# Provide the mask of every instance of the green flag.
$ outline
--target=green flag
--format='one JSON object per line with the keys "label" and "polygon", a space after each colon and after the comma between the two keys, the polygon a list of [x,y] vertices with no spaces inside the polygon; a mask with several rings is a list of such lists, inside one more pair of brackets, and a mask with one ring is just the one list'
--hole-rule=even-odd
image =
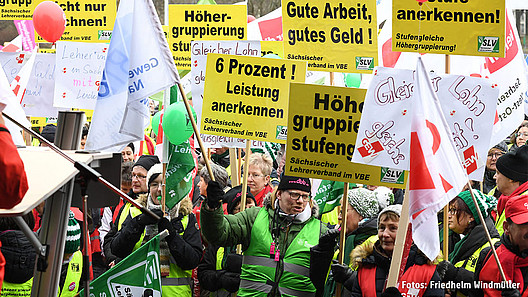
{"label": "green flag", "polygon": [[344,182],[330,181],[326,180],[322,180],[316,193],[314,197],[315,202],[318,204],[321,215],[328,212],[332,211],[336,207],[340,205],[341,199],[344,192]]}
{"label": "green flag", "polygon": [[[159,251],[159,234],[153,238],[109,270],[90,283],[90,296],[116,296],[139,297],[148,296],[157,297],[161,297],[161,281]],[[80,291],[79,296],[84,296],[84,292]]]}
{"label": "green flag", "polygon": [[203,4],[213,5],[218,4],[213,0],[200,0],[195,4],[200,5],[205,5]]}
{"label": "green flag", "polygon": [[169,210],[171,209],[184,198],[188,195],[192,188],[193,169],[195,168],[195,162],[192,153],[192,149],[188,140],[179,145],[169,144],[169,156],[166,174],[166,200],[165,204]]}

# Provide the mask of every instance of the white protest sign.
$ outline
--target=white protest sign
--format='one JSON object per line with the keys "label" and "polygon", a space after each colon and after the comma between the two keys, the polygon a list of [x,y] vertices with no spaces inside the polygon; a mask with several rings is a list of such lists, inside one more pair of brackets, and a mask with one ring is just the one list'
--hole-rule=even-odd
{"label": "white protest sign", "polygon": [[[238,55],[261,57],[261,48],[260,41],[193,41],[191,45],[191,87],[193,106],[197,116],[197,125],[200,130],[203,100],[207,55],[209,53],[214,53]],[[201,134],[203,142],[205,147],[245,147],[245,140],[237,141],[239,140],[223,142],[227,137],[213,137],[213,139],[207,135]]]}
{"label": "white protest sign", "polygon": [[507,10],[506,36],[505,45],[505,58],[486,58],[486,67],[489,71],[489,76],[491,81],[499,86],[500,90],[494,126],[490,143],[490,147],[498,143],[508,137],[512,132],[516,130],[523,120],[525,111],[524,102],[525,93],[528,88],[526,63],[523,58],[524,57],[518,34],[514,23],[514,19],[510,10]]}
{"label": "white protest sign", "polygon": [[98,96],[98,92],[107,54],[108,44],[102,43],[60,42],[57,42],[56,61],[56,66],[57,70],[54,97],[54,106],[67,108],[94,109]]}
{"label": "white protest sign", "polygon": [[[380,67],[375,70],[374,75],[366,96],[356,144],[356,150],[353,156],[353,162],[405,170],[409,170],[410,138],[410,120],[412,112],[412,97],[414,86],[413,71]],[[485,161],[489,144],[498,94],[498,87],[494,85],[487,79],[456,75],[439,75],[431,74],[431,81],[441,103],[443,112],[447,122],[453,134],[453,140],[465,168],[471,179],[478,180],[482,179]]]}
{"label": "white protest sign", "polygon": [[[27,116],[40,117],[56,118],[60,109],[53,107],[53,99],[55,79],[55,54],[47,54],[39,53],[36,57],[35,63],[21,104]],[[0,62],[9,82],[14,79],[24,64],[29,60],[30,53],[0,52]]]}

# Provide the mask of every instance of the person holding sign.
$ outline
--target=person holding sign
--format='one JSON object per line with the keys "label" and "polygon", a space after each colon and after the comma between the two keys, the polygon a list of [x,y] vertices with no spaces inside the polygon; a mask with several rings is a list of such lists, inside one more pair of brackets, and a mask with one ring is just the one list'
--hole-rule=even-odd
{"label": "person holding sign", "polygon": [[[481,251],[489,245],[484,228],[487,228],[494,244],[499,241],[499,235],[489,214],[492,209],[496,206],[497,200],[492,196],[486,195],[477,189],[472,191],[477,200],[477,205],[476,207],[470,193],[467,189],[456,196],[449,204],[448,219],[449,229],[458,234],[462,234],[463,238],[455,244],[454,248],[449,255],[450,262],[444,261],[438,264],[437,269],[444,283],[454,283],[460,285],[454,288],[450,288],[451,296],[469,296],[469,290],[474,288],[473,283],[474,273],[477,261]],[[484,222],[481,222],[478,213],[477,206],[484,217]]]}
{"label": "person holding sign", "polygon": [[374,243],[359,246],[352,251],[351,256],[352,267],[357,268],[357,274],[347,264],[332,264],[331,268],[336,281],[341,283],[350,291],[352,296],[381,296],[384,291],[386,296],[444,296],[444,291],[439,287],[432,287],[431,284],[440,283],[440,278],[436,270],[436,266],[431,263],[424,254],[413,245],[410,249],[405,271],[400,280],[398,290],[391,288],[385,292],[385,286],[389,271],[392,255],[395,245],[395,240],[401,212],[402,205],[390,205],[381,211],[378,216],[378,240]]}
{"label": "person holding sign", "polygon": [[309,269],[311,264],[310,253],[310,247],[318,244],[320,236],[328,229],[317,218],[317,210],[311,197],[311,184],[309,179],[290,176],[285,175],[280,182],[278,188],[264,199],[263,207],[253,207],[234,215],[224,215],[221,206],[221,202],[224,198],[224,193],[221,186],[216,182],[210,180],[207,190],[207,198],[201,208],[201,220],[202,232],[205,238],[209,243],[226,247],[241,244],[244,252],[238,296],[281,296],[282,294],[294,296],[311,296],[315,294],[316,289],[309,276]]}

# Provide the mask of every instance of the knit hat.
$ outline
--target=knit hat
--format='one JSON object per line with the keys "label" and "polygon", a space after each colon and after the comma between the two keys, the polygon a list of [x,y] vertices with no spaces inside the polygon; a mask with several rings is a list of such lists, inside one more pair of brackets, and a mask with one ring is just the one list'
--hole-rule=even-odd
{"label": "knit hat", "polygon": [[396,204],[392,205],[388,205],[390,206],[384,208],[378,215],[377,222],[379,226],[380,219],[383,214],[388,212],[392,212],[398,215],[399,218],[401,215],[402,205],[400,204]]}
{"label": "knit hat", "polygon": [[378,202],[376,196],[373,191],[363,188],[356,188],[348,190],[348,202],[362,217],[367,218],[372,218],[376,216],[379,210]]}
{"label": "knit hat", "polygon": [[161,163],[158,163],[154,165],[148,170],[147,177],[147,185],[150,185],[162,172],[163,168]]}
{"label": "knit hat", "polygon": [[65,254],[70,254],[75,252],[80,248],[81,230],[79,224],[74,218],[74,214],[71,210],[69,213],[69,217],[67,229],[66,239],[64,251]]}
{"label": "knit hat", "polygon": [[390,189],[386,187],[380,186],[373,191],[377,199],[379,206],[379,210],[381,210],[390,205],[394,203],[394,195],[391,189]]}
{"label": "knit hat", "polygon": [[49,124],[45,126],[40,134],[43,137],[47,140],[52,143],[54,143],[54,140],[57,128],[56,126],[52,124]]}
{"label": "knit hat", "polygon": [[508,148],[506,143],[503,141],[501,141],[501,142],[492,147],[493,148],[497,149],[505,153],[508,152]]}
{"label": "knit hat", "polygon": [[[478,206],[484,218],[486,218],[491,210],[494,209],[497,204],[497,200],[494,196],[487,195],[478,190],[473,189],[473,193],[477,201]],[[458,194],[457,196],[462,199],[469,208],[477,224],[481,223],[479,215],[474,203],[470,192],[467,190]]]}
{"label": "knit hat", "polygon": [[[224,203],[227,203],[227,210],[228,214],[233,214],[233,212],[238,203],[240,203],[242,194],[242,185],[240,185],[233,188],[226,192],[223,199]],[[254,197],[250,192],[249,187],[246,193],[246,199],[252,199],[255,203],[256,206],[256,201]]]}
{"label": "knit hat", "polygon": [[292,189],[303,191],[310,193],[311,191],[311,184],[309,179],[307,178],[303,178],[284,175],[281,180],[277,189],[280,190],[294,190]]}
{"label": "knit hat", "polygon": [[147,170],[148,172],[152,166],[158,163],[160,163],[158,156],[154,155],[141,155],[136,162],[133,167],[137,166],[141,166]]}
{"label": "knit hat", "polygon": [[502,156],[497,160],[496,165],[497,169],[501,174],[514,181],[519,181],[524,182],[528,180],[528,145],[523,145],[516,150],[507,153]]}

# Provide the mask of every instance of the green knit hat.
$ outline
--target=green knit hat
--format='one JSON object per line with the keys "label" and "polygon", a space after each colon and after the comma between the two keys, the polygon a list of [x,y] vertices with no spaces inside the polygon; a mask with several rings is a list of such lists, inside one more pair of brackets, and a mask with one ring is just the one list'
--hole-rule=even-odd
{"label": "green knit hat", "polygon": [[376,217],[379,211],[379,206],[378,201],[374,192],[364,188],[355,188],[348,191],[348,202],[362,217],[367,218],[372,218]]}
{"label": "green knit hat", "polygon": [[74,214],[71,210],[69,213],[69,217],[67,229],[66,239],[64,253],[66,254],[70,254],[75,252],[80,248],[81,231],[79,223],[75,220],[74,215]]}
{"label": "green knit hat", "polygon": [[[486,218],[491,210],[494,209],[497,204],[497,201],[495,197],[485,194],[478,190],[473,189],[473,193],[476,199],[480,210],[484,218]],[[458,197],[462,199],[469,208],[477,224],[481,223],[478,213],[469,190],[466,190],[457,195]]]}

